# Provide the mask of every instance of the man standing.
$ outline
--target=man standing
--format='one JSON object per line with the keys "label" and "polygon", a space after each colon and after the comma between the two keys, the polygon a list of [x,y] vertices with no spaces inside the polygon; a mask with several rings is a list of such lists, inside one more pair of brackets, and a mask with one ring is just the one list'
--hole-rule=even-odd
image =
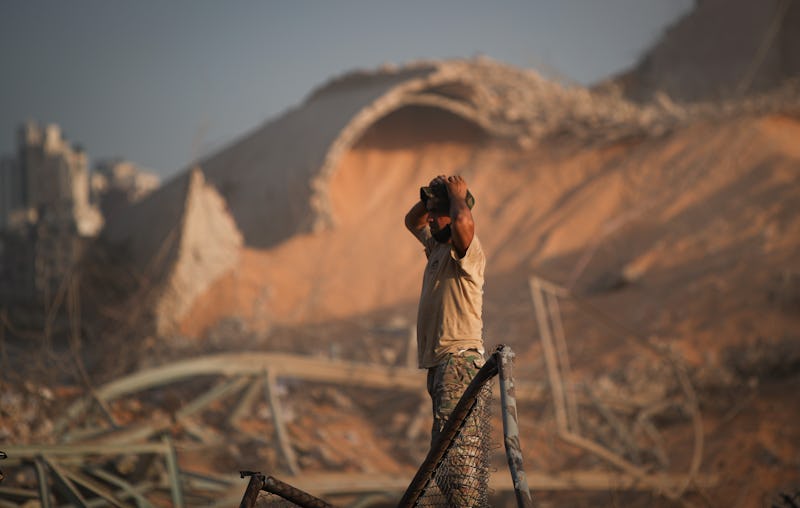
{"label": "man standing", "polygon": [[[420,189],[420,199],[405,216],[405,225],[424,246],[427,258],[418,310],[417,329],[419,367],[428,370],[427,385],[433,407],[432,445],[437,441],[446,421],[472,379],[483,364],[482,313],[485,256],[477,236],[471,211],[474,201],[462,176],[440,176],[433,179],[428,186]],[[456,442],[449,452],[449,463],[437,477],[437,484],[448,500],[449,506],[466,507],[485,503],[488,475],[480,466],[484,465],[477,421],[467,421]]]}

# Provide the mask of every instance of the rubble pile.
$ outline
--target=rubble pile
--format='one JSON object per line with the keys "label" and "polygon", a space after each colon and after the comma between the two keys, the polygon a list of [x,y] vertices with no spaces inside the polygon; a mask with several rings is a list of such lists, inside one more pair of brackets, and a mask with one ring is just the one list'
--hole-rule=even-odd
{"label": "rubble pile", "polygon": [[55,411],[58,406],[56,402],[56,391],[59,397],[68,396],[71,390],[56,386],[52,387],[38,384],[30,380],[19,383],[4,380],[0,380],[0,442],[9,443],[54,443],[58,438],[53,432],[55,427],[54,423]]}

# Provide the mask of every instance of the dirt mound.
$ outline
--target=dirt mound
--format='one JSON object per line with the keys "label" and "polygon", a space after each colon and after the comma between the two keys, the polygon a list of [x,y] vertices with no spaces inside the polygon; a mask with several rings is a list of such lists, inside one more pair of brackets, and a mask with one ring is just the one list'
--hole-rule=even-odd
{"label": "dirt mound", "polygon": [[637,66],[612,80],[626,96],[638,101],[648,101],[661,91],[678,101],[701,101],[741,97],[749,93],[773,89],[789,78],[800,76],[800,36],[797,28],[800,24],[800,4],[792,0],[773,0],[754,2],[747,0],[698,0],[696,8],[670,28],[659,41],[646,53]]}
{"label": "dirt mound", "polygon": [[[227,202],[247,245],[256,248],[273,247],[297,234],[322,231],[339,223],[328,187],[341,166],[341,158],[381,120],[405,109],[424,110],[460,118],[495,138],[505,139],[521,145],[530,145],[552,134],[565,133],[585,138],[610,140],[638,134],[663,132],[678,121],[683,113],[658,106],[637,106],[619,98],[595,94],[583,88],[565,88],[534,73],[483,58],[467,61],[460,60],[414,63],[403,67],[354,72],[333,80],[310,95],[302,105],[269,122],[199,164],[201,168]],[[448,136],[444,131],[433,137],[431,142]]]}
{"label": "dirt mound", "polygon": [[[503,294],[519,294],[525,280],[514,289],[493,282],[537,272],[559,282],[588,290],[608,273],[631,279],[636,291],[646,287],[653,293],[639,310],[639,323],[654,318],[669,321],[667,315],[645,317],[650,309],[670,309],[665,299],[672,298],[677,307],[691,289],[677,282],[693,280],[696,287],[714,272],[726,273],[716,290],[736,294],[734,289],[760,287],[764,306],[769,280],[794,267],[789,260],[800,225],[786,209],[798,187],[794,166],[800,154],[792,138],[800,133],[797,121],[783,117],[747,118],[722,124],[702,123],[667,137],[588,147],[576,141],[549,142],[549,150],[518,151],[485,138],[479,129],[455,117],[410,108],[383,119],[343,157],[331,182],[331,200],[340,222],[335,229],[312,235],[300,235],[270,250],[245,249],[239,269],[221,278],[214,289],[198,300],[196,310],[184,325],[184,332],[195,335],[219,316],[236,315],[247,320],[275,325],[342,318],[394,306],[413,308],[423,263],[418,247],[402,227],[402,216],[415,200],[418,186],[437,173],[463,173],[477,198],[475,213],[479,234],[490,256],[487,294],[501,299],[497,306],[514,302]],[[595,254],[576,272],[577,260],[593,249]],[[698,315],[715,316],[720,310],[704,309]],[[709,287],[704,285],[695,293],[702,296]]]}

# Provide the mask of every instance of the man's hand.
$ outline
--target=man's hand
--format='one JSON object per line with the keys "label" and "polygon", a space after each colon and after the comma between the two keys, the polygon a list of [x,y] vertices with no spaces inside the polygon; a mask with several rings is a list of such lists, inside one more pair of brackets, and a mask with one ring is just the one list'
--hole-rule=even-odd
{"label": "man's hand", "polygon": [[461,176],[457,175],[449,176],[445,181],[445,183],[451,203],[455,200],[465,201],[467,196],[467,183]]}

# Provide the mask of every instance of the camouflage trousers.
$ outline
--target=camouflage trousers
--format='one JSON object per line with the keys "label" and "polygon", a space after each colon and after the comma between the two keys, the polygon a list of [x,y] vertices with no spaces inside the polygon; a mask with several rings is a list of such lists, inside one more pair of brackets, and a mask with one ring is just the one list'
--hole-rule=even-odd
{"label": "camouflage trousers", "polygon": [[[486,501],[488,497],[488,448],[482,445],[482,441],[488,437],[481,434],[482,422],[477,419],[484,413],[476,406],[469,416],[445,458],[435,477],[436,484],[447,501],[447,505],[453,507],[468,507],[487,506]],[[428,370],[427,387],[432,400],[433,411],[432,446],[438,439],[447,420],[470,383],[485,362],[482,354],[474,350],[468,350],[460,353],[450,354],[443,363]],[[480,396],[476,404],[487,404],[486,397]]]}

